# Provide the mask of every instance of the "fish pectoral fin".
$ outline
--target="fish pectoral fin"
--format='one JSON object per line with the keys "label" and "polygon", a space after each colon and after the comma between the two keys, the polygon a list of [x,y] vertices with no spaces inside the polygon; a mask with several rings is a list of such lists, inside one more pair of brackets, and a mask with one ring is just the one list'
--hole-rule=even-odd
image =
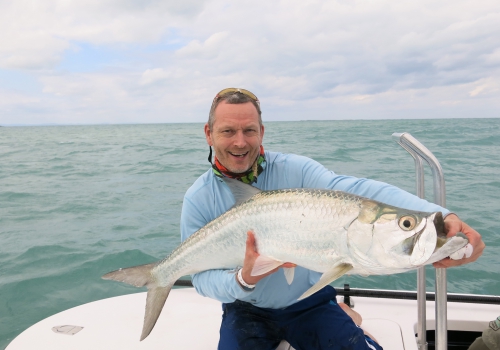
{"label": "fish pectoral fin", "polygon": [[273,258],[261,255],[259,255],[254,264],[253,268],[251,272],[251,276],[257,276],[262,275],[266,273],[275,269],[283,264],[284,262]]}
{"label": "fish pectoral fin", "polygon": [[295,268],[293,267],[289,268],[283,268],[283,271],[288,284],[289,286],[293,282],[294,276],[294,274]]}
{"label": "fish pectoral fin", "polygon": [[351,264],[342,263],[337,265],[336,265],[331,269],[323,274],[318,282],[309,289],[298,298],[299,301],[308,297],[342,276],[354,268]]}

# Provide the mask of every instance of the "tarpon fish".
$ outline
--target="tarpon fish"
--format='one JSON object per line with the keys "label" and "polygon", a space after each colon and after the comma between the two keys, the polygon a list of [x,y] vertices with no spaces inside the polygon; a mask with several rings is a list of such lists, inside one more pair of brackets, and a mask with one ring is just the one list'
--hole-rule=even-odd
{"label": "tarpon fish", "polygon": [[[121,269],[104,275],[104,279],[120,281],[139,287],[148,287],[145,316],[141,340],[147,337],[153,328],[173,285],[180,277],[212,269],[232,269],[243,265],[248,231],[253,231],[259,255],[251,275],[261,275],[287,262],[322,273],[321,279],[298,299],[306,298],[345,274],[376,275],[400,273],[441,260],[465,246],[469,242],[463,233],[447,239],[444,230],[444,222],[441,212],[429,213],[413,211],[392,206],[341,191],[314,189],[288,189],[263,191],[233,179],[223,179],[235,195],[236,204],[232,208],[197,231],[176,248],[168,257],[156,263]],[[293,283],[293,268],[283,269],[288,283]]]}

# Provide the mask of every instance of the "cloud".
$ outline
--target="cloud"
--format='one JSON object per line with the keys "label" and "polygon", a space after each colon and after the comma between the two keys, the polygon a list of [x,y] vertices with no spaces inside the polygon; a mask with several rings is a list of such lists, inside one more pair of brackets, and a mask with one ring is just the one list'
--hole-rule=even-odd
{"label": "cloud", "polygon": [[495,97],[500,91],[500,80],[496,80],[490,78],[486,79],[482,79],[472,84],[473,89],[469,92],[469,96],[474,97],[478,97],[480,96],[485,97],[489,96],[490,97]]}
{"label": "cloud", "polygon": [[[231,2],[223,0],[187,1],[120,1],[116,0],[75,2],[56,0],[33,3],[26,0],[18,0],[0,4],[0,29],[9,39],[0,43],[0,69],[27,72],[43,87],[37,92],[25,91],[28,101],[41,101],[45,111],[66,116],[72,122],[107,119],[117,121],[204,121],[213,95],[220,89],[231,86],[245,87],[255,92],[263,102],[263,109],[271,112],[274,119],[308,119],[311,110],[316,118],[356,118],[412,116],[424,113],[436,117],[457,115],[456,106],[463,106],[458,114],[475,116],[474,106],[486,116],[497,116],[500,80],[500,3],[496,0],[479,0],[473,3],[465,0],[379,1],[329,1],[309,0]],[[37,116],[28,114],[23,119],[36,121]]]}
{"label": "cloud", "polygon": [[179,1],[166,1],[156,0],[142,1],[134,0],[122,1],[114,0],[100,1],[96,0],[78,1],[51,0],[34,2],[29,0],[4,1],[0,5],[0,30],[2,34],[0,45],[0,68],[33,69],[53,68],[61,58],[64,52],[72,47],[72,42],[84,42],[96,45],[118,45],[138,43],[151,43],[159,41],[169,28],[180,25],[203,9],[204,1],[191,0]]}
{"label": "cloud", "polygon": [[148,69],[142,74],[140,82],[140,85],[150,85],[159,82],[164,81],[171,77],[171,73],[167,71],[162,68],[158,68],[154,69]]}
{"label": "cloud", "polygon": [[198,60],[202,59],[204,60],[216,58],[218,54],[222,50],[224,50],[224,42],[229,36],[229,32],[218,32],[211,35],[202,43],[198,40],[193,40],[183,47],[176,51],[177,55],[182,58],[189,57],[194,57]]}

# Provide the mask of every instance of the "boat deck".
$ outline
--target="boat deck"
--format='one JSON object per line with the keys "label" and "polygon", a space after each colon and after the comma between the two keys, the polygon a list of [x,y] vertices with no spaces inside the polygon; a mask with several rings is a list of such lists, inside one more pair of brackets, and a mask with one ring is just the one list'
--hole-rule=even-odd
{"label": "boat deck", "polygon": [[[6,350],[23,350],[42,347],[55,350],[64,349],[165,349],[167,345],[172,349],[217,349],[220,321],[222,313],[220,302],[199,296],[193,288],[176,289],[171,292],[157,323],[150,336],[140,343],[139,338],[143,321],[146,293],[133,294],[96,301],[67,310],[47,318],[29,328],[10,343]],[[360,297],[351,297],[355,302],[355,310],[363,316],[362,327],[375,336],[385,350],[418,350],[415,337],[417,318],[417,301]],[[483,331],[493,319],[500,315],[500,305],[448,303],[448,326],[449,330]],[[427,302],[427,329],[434,329],[434,302]],[[285,344],[281,344],[279,350],[290,349]],[[60,332],[54,332],[53,327],[68,326],[59,328]],[[72,326],[83,327],[80,331]]]}

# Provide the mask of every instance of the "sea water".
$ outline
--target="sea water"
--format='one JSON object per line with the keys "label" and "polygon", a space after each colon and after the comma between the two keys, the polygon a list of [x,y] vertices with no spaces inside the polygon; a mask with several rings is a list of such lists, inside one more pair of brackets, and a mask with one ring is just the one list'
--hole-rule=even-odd
{"label": "sea water", "polygon": [[[4,348],[15,336],[34,323],[55,313],[87,302],[142,290],[115,282],[101,280],[100,275],[118,268],[153,262],[164,257],[180,243],[179,223],[183,194],[198,176],[208,169],[208,149],[203,132],[203,124],[158,124],[154,125],[49,126],[37,127],[0,127],[0,348]],[[443,119],[435,120],[330,121],[272,122],[266,124],[264,147],[270,150],[301,154],[313,158],[335,172],[385,181],[415,194],[415,171],[412,157],[391,139],[392,132],[409,132],[434,153],[441,163],[446,179],[447,207],[481,233],[487,246],[482,258],[474,264],[448,270],[448,292],[500,295],[500,233],[498,229],[500,210],[500,119]],[[333,284],[338,287],[348,282],[353,288],[372,288],[416,290],[416,272],[389,276],[343,277]],[[426,170],[426,197],[433,200],[431,174]],[[432,267],[427,267],[428,290],[433,290],[434,276]]]}

